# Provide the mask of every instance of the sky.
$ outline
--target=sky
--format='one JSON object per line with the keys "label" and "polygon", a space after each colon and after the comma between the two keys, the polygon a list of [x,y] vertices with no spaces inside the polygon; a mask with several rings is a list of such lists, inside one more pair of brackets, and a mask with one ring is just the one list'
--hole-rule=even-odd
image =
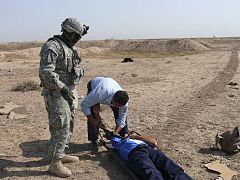
{"label": "sky", "polygon": [[0,42],[44,41],[55,34],[60,34],[62,21],[68,17],[78,18],[81,23],[91,26],[87,35],[82,38],[85,40],[122,39],[145,39],[168,38],[183,38],[206,37],[233,37],[240,36],[240,0],[0,0]]}

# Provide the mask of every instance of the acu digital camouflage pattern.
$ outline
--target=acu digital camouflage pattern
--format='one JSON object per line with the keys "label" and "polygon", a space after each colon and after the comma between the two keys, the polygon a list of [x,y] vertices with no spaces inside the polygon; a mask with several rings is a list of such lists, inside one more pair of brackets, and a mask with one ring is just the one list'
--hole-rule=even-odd
{"label": "acu digital camouflage pattern", "polygon": [[[51,134],[49,151],[51,156],[54,158],[62,158],[64,155],[64,150],[73,132],[74,124],[74,114],[75,110],[78,106],[78,95],[76,89],[76,87],[80,82],[84,74],[84,70],[81,68],[79,66],[81,60],[77,53],[74,49],[70,48],[60,40],[56,38],[50,38],[43,46],[40,53],[41,60],[40,61],[40,67],[39,71],[41,82],[42,88],[43,86],[42,94],[44,97],[47,112],[48,112],[49,125],[49,129]],[[73,94],[76,99],[72,102],[67,102],[61,95],[60,91],[64,85],[68,86],[68,87]]]}
{"label": "acu digital camouflage pattern", "polygon": [[71,18],[67,18],[66,20],[65,18],[65,22],[64,20],[61,25],[62,29],[63,29],[69,32],[70,33],[74,32],[80,35],[81,36],[83,35],[84,27],[77,19]]}

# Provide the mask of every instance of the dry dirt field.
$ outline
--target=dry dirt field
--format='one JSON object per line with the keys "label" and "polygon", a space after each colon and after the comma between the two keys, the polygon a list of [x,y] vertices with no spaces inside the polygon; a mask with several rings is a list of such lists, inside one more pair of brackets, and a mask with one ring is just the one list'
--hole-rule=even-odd
{"label": "dry dirt field", "polygon": [[[189,175],[198,180],[216,179],[219,174],[206,170],[204,164],[217,160],[227,165],[230,169],[240,172],[240,153],[231,156],[221,151],[214,151],[209,148],[214,142],[215,134],[230,129],[240,125],[240,71],[238,53],[240,38],[220,38],[201,40],[203,46],[196,46],[201,49],[193,49],[197,44],[191,41],[185,42],[161,40],[161,43],[149,40],[144,44],[144,40],[116,45],[112,41],[104,46],[100,43],[89,48],[81,48],[81,42],[77,48],[83,56],[82,65],[86,69],[86,74],[82,84],[79,88],[79,94],[85,96],[87,82],[95,76],[109,76],[117,80],[122,87],[128,92],[130,97],[128,122],[130,129],[136,130],[140,133],[150,135],[156,138],[162,150],[170,157],[180,164]],[[0,115],[0,179],[59,179],[47,172],[48,164],[43,160],[45,156],[49,137],[47,114],[44,105],[40,90],[20,92],[11,90],[13,86],[20,82],[31,80],[39,83],[38,74],[39,59],[38,54],[40,49],[39,44],[26,46],[26,42],[21,49],[21,44],[16,46],[10,43],[0,46],[0,106],[10,102],[25,107],[28,116],[24,119],[10,119],[5,115]],[[75,132],[68,153],[74,154],[81,158],[79,162],[65,165],[74,172],[70,179],[106,179],[123,180],[131,178],[113,158],[104,147],[100,147],[100,152],[96,153],[90,152],[87,138],[86,119],[78,109],[75,124]],[[113,127],[113,115],[108,107],[103,107],[102,115],[108,124]],[[121,63],[124,57],[132,57],[135,61],[130,63]],[[237,86],[229,86],[228,82],[236,82]],[[108,50],[114,48],[114,53]]]}

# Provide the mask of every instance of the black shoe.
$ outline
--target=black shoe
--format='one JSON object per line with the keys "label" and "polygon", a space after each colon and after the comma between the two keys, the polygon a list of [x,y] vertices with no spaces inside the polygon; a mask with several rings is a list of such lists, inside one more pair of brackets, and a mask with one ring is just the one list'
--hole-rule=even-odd
{"label": "black shoe", "polygon": [[92,151],[98,152],[99,148],[99,143],[96,139],[96,141],[92,141],[91,143],[91,147]]}

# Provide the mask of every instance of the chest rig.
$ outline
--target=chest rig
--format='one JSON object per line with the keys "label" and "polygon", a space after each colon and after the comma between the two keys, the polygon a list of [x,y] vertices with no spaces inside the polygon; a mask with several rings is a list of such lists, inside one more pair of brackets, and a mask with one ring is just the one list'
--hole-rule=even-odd
{"label": "chest rig", "polygon": [[56,37],[54,37],[49,40],[52,40],[57,41],[60,47],[61,56],[60,54],[57,60],[55,67],[55,71],[59,76],[60,81],[62,81],[65,85],[70,86],[76,85],[79,84],[80,80],[84,73],[82,68],[80,68],[80,65],[81,59],[78,54],[76,50],[75,50],[71,47],[67,46],[63,41]]}

